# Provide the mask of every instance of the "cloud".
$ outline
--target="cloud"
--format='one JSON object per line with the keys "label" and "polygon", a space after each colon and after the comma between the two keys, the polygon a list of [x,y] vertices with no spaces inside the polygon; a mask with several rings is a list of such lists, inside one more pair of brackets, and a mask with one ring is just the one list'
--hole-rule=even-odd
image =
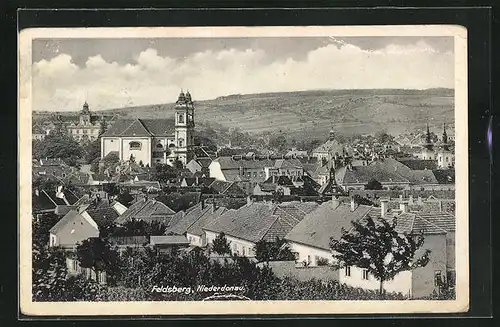
{"label": "cloud", "polygon": [[121,65],[115,62],[106,62],[101,55],[89,57],[81,67],[73,63],[71,56],[62,53],[50,60],[42,60],[33,64],[33,84],[34,110],[78,110],[86,99],[93,109],[102,109],[173,102],[181,88],[190,90],[196,100],[212,99],[221,95],[318,89],[404,88],[419,89],[454,86],[453,53],[441,53],[423,41],[407,45],[389,45],[384,48],[371,51],[362,49],[352,44],[335,42],[310,51],[303,60],[270,60],[263,50],[245,50],[227,49],[220,51],[206,51],[194,53],[182,58],[170,58],[159,55],[157,49],[149,48],[140,53],[133,62]]}

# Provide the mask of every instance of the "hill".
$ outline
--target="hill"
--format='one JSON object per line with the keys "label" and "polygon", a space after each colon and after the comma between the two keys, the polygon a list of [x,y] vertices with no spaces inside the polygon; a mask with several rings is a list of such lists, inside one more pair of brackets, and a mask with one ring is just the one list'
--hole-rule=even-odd
{"label": "hill", "polygon": [[[226,130],[237,127],[242,131],[252,134],[259,134],[265,132],[285,132],[297,137],[308,138],[325,136],[332,127],[340,133],[349,134],[359,133],[364,134],[385,130],[391,134],[423,127],[428,121],[431,127],[437,128],[444,122],[453,126],[454,116],[454,91],[449,89],[407,90],[384,90],[318,90],[297,92],[232,95],[209,100],[196,102],[196,121],[198,125],[212,127],[217,130]],[[116,114],[130,118],[164,118],[173,117],[173,103],[104,110],[108,114]]]}

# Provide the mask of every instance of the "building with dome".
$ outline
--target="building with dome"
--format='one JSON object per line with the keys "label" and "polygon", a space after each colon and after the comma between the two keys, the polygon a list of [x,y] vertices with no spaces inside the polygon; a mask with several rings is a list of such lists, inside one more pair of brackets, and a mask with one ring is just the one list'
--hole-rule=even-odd
{"label": "building with dome", "polygon": [[446,124],[443,124],[443,132],[441,141],[438,148],[432,141],[431,134],[428,125],[424,144],[422,148],[422,151],[419,157],[424,160],[433,160],[437,161],[437,167],[440,169],[448,169],[454,167],[454,154],[452,150],[451,152],[448,136],[446,130]]}
{"label": "building with dome", "polygon": [[95,114],[90,111],[89,106],[87,102],[85,102],[81,111],[80,112],[78,121],[73,121],[66,123],[66,127],[69,135],[73,137],[77,141],[81,143],[91,142],[96,140],[99,138],[99,134],[102,129],[102,124],[107,124],[106,129],[111,123],[111,119],[106,120],[104,116]]}
{"label": "building with dome", "polygon": [[181,91],[174,107],[174,119],[121,119],[116,121],[106,132],[101,135],[101,158],[103,158],[111,153],[117,154],[121,162],[129,160],[133,157],[135,162],[150,166],[158,163],[172,165],[178,160],[185,166],[193,157],[194,145],[194,130],[195,126],[194,115],[194,104],[190,93]]}

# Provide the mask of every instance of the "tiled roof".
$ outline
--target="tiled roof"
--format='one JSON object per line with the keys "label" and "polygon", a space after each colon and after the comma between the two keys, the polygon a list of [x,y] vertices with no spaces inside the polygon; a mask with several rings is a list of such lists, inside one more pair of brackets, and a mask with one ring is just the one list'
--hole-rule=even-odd
{"label": "tiled roof", "polygon": [[119,215],[117,211],[111,206],[108,203],[108,205],[97,207],[99,208],[88,208],[86,211],[90,216],[97,224],[100,227],[102,227],[110,225],[117,219]]}
{"label": "tiled roof", "polygon": [[174,129],[175,123],[173,119],[140,119],[141,122],[152,135],[153,136],[170,136],[174,134]]}
{"label": "tiled roof", "polygon": [[226,208],[222,207],[218,208],[214,212],[211,204],[207,205],[212,208],[209,210],[204,211],[204,214],[197,220],[186,230],[189,234],[196,235],[200,236],[204,234],[202,228],[206,225],[215,220],[226,211]]}
{"label": "tiled roof", "polygon": [[184,182],[185,181],[187,186],[203,186],[207,187],[211,185],[215,180],[215,178],[207,177],[197,177],[199,178],[193,177],[188,177],[184,178]]}
{"label": "tiled roof", "polygon": [[352,212],[350,204],[341,203],[338,207],[334,208],[331,200],[322,204],[315,210],[306,215],[302,221],[295,226],[285,237],[288,240],[318,248],[328,250],[330,249],[330,238],[339,239],[342,235],[342,228],[348,229],[352,226],[350,222],[359,220],[371,211],[371,207],[363,205],[358,205]]}
{"label": "tiled roof", "polygon": [[346,169],[342,184],[359,183],[365,184],[374,179],[382,183],[393,183],[400,182],[402,183],[409,182],[408,180],[397,173],[391,171],[379,164],[374,165],[364,166],[353,166],[352,169]]}
{"label": "tiled roof", "polygon": [[189,242],[185,236],[173,235],[166,235],[162,236],[151,236],[150,239],[150,244],[153,245],[185,245],[189,244]]}
{"label": "tiled roof", "polygon": [[56,234],[60,231],[69,223],[74,219],[80,214],[75,210],[71,210],[62,218],[50,229],[50,233],[55,234]]}
{"label": "tiled roof", "polygon": [[454,184],[455,182],[455,170],[453,169],[444,169],[442,170],[433,170],[433,173],[436,179],[439,184]]}
{"label": "tiled roof", "polygon": [[[244,206],[236,210],[231,210],[227,211],[218,218],[204,227],[204,229],[218,233],[224,232],[227,235],[254,242],[264,239],[273,241],[276,236],[283,236],[297,224],[311,207],[298,202],[289,202],[285,204],[277,204],[256,202],[249,205]],[[297,208],[284,208],[289,206],[293,207]]]}
{"label": "tiled roof", "polygon": [[209,186],[211,189],[215,191],[219,194],[224,194],[227,190],[234,182],[230,182],[217,180],[214,180]]}
{"label": "tiled roof", "polygon": [[293,158],[289,159],[277,159],[274,164],[274,167],[277,168],[302,168],[303,166],[302,162],[300,160]]}
{"label": "tiled roof", "polygon": [[[441,234],[455,231],[455,217],[451,214],[444,212],[430,212],[416,211],[418,212],[401,213],[395,212],[388,212],[388,220],[396,219],[397,221],[396,228],[398,232],[413,233],[418,233],[423,232],[424,234]],[[381,219],[381,215],[380,208],[373,208],[368,215],[374,219]]]}
{"label": "tiled roof", "polygon": [[430,170],[437,169],[437,161],[435,160],[431,160],[411,159],[400,159],[399,162],[400,162],[406,166],[413,170],[422,170],[426,169]]}
{"label": "tiled roof", "polygon": [[156,218],[161,220],[165,220],[165,218],[170,217],[176,213],[163,203],[154,199],[148,199],[146,200],[140,200],[131,205],[121,216],[117,218],[115,222],[118,224],[122,224],[133,219],[138,220],[150,220]]}
{"label": "tiled roof", "polygon": [[202,209],[202,205],[203,204],[199,203],[186,212],[184,216],[174,225],[169,226],[166,232],[167,234],[172,233],[181,235],[185,234],[190,227],[206,213],[211,210],[211,206],[205,205]]}
{"label": "tiled roof", "polygon": [[173,134],[174,128],[174,123],[172,119],[157,119],[153,120],[147,119],[122,119],[115,121],[112,125],[102,136],[106,137],[121,136],[169,136]]}

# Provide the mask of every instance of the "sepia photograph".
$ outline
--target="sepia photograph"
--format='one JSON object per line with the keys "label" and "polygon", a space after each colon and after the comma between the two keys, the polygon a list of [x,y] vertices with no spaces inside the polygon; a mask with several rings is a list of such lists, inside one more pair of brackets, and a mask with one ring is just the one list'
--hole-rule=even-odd
{"label": "sepia photograph", "polygon": [[155,314],[219,314],[402,313],[461,312],[468,310],[468,280],[467,31],[460,26],[219,27],[27,29],[19,35],[20,296],[22,313],[34,315]]}

